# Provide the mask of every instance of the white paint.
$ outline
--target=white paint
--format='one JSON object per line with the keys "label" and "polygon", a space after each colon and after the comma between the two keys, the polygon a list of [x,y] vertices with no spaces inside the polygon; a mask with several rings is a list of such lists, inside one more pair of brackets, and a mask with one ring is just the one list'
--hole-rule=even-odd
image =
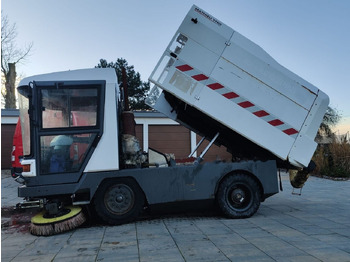
{"label": "white paint", "polygon": [[118,97],[118,90],[117,79],[115,75],[115,81],[111,83],[107,83],[106,86],[105,102],[104,127],[103,134],[99,142],[84,171],[85,172],[93,172],[113,170],[119,170],[119,146],[117,112],[117,104],[116,97]]}
{"label": "white paint", "polygon": [[26,166],[24,165],[29,165],[30,167],[30,171],[28,172],[22,172],[22,176],[25,177],[35,177],[36,175],[36,163],[35,159],[22,159],[21,161],[21,165]]}
{"label": "white paint", "polygon": [[[195,149],[197,145],[196,136],[196,132],[195,134],[192,130],[190,136],[190,138],[191,142],[190,140],[191,144],[191,151],[192,153]],[[197,151],[195,151],[192,156],[193,157],[197,157]]]}
{"label": "white paint", "polygon": [[17,124],[18,118],[20,117],[16,116],[2,116],[1,119],[1,124]]}

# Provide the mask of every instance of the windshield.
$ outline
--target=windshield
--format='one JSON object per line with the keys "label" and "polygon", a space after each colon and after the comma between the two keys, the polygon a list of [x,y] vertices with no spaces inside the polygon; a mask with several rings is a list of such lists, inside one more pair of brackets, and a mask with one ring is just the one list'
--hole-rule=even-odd
{"label": "windshield", "polygon": [[20,117],[20,121],[22,133],[23,148],[23,152],[24,156],[26,156],[30,155],[30,124],[28,111],[29,109],[29,99],[21,94],[19,92],[19,99]]}

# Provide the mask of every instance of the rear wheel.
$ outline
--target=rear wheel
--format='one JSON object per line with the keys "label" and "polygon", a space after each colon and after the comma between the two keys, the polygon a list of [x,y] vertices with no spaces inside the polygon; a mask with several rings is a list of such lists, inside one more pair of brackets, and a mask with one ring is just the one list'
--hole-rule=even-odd
{"label": "rear wheel", "polygon": [[232,174],[223,179],[223,180],[220,184],[217,194],[217,201],[220,208],[225,215],[231,218],[245,218],[250,217],[255,214],[258,209],[260,205],[261,200],[259,187],[257,183],[253,178],[248,175],[244,174]]}
{"label": "rear wheel", "polygon": [[136,219],[142,211],[144,206],[145,200],[143,193],[138,184],[134,180],[125,178],[124,179],[112,180],[108,180],[103,183],[98,190],[97,194],[96,192],[94,203],[95,209],[99,217],[105,222],[113,225],[120,224],[132,221]]}

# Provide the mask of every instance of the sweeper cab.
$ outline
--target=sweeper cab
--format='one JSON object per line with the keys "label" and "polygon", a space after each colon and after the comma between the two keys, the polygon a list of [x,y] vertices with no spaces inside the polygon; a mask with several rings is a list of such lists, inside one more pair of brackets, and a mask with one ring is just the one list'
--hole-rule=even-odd
{"label": "sweeper cab", "polygon": [[[102,68],[75,70],[34,76],[23,79],[18,86],[23,144],[22,174],[23,185],[18,188],[18,195],[26,200],[27,204],[43,207],[43,212],[32,220],[32,233],[42,235],[58,233],[78,226],[85,220],[82,210],[75,207],[84,206],[91,207],[104,222],[111,224],[119,224],[135,220],[148,206],[174,202],[204,200],[215,200],[225,216],[233,218],[244,218],[252,216],[258,209],[261,202],[279,191],[277,168],[296,169],[297,181],[302,181],[299,177],[306,177],[312,166],[311,158],[316,146],[314,138],[328,104],[328,97],[320,90],[280,65],[258,46],[200,8],[193,5],[149,78],[154,85],[147,100],[149,105],[210,141],[209,145],[196,160],[185,165],[176,163],[176,159],[150,148],[142,151],[136,138],[134,116],[122,99],[124,95],[119,86],[114,68]],[[209,147],[214,144],[225,146],[232,155],[232,162],[202,162]]]}

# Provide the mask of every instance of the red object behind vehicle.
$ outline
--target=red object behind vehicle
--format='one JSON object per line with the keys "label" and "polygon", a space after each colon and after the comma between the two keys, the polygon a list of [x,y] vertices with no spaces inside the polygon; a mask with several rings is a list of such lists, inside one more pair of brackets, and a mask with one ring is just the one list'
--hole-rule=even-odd
{"label": "red object behind vehicle", "polygon": [[20,119],[18,119],[18,120],[13,138],[13,147],[11,157],[11,162],[12,166],[11,169],[11,174],[14,178],[18,176],[23,170],[22,166],[20,163],[20,159],[23,155],[23,147],[21,129]]}

